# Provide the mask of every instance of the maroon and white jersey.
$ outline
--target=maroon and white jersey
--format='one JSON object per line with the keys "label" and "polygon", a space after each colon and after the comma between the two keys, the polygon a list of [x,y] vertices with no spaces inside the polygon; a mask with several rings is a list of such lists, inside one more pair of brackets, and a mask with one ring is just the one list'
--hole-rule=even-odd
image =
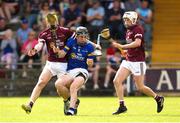
{"label": "maroon and white jersey", "polygon": [[141,45],[138,47],[134,48],[130,48],[127,50],[127,54],[126,58],[128,61],[137,62],[141,61],[145,61],[145,57],[144,46],[144,41],[143,36],[144,38],[144,32],[142,27],[138,25],[135,25],[129,28],[128,29],[126,33],[126,39],[127,43],[131,43],[135,41],[136,38],[141,39]]}
{"label": "maroon and white jersey", "polygon": [[38,40],[41,41],[44,43],[46,43],[48,54],[48,61],[55,62],[67,62],[67,60],[66,56],[63,58],[59,58],[57,57],[57,53],[54,53],[52,48],[54,45],[60,47],[58,48],[63,49],[68,38],[70,38],[73,34],[74,33],[67,28],[62,27],[58,26],[56,30],[56,39],[55,41],[53,37],[52,39],[52,31],[51,33],[50,28],[45,30],[46,31],[43,31],[40,33],[38,38],[40,39],[44,39],[42,40]]}

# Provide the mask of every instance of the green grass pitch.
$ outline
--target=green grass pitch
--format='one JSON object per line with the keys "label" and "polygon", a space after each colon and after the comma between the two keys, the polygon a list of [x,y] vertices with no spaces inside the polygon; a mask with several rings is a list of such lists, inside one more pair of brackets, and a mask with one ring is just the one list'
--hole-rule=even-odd
{"label": "green grass pitch", "polygon": [[29,115],[24,112],[21,108],[21,104],[26,103],[29,99],[26,97],[16,97],[12,98],[0,97],[0,123],[5,122],[53,122],[57,123],[82,122],[80,123],[89,122],[116,122],[172,122],[180,122],[180,97],[165,97],[165,105],[164,110],[160,113],[156,113],[156,103],[152,98],[148,97],[125,97],[126,104],[129,110],[125,113],[120,115],[114,116],[111,114],[118,108],[118,99],[115,97],[80,97],[81,102],[79,107],[77,116],[64,116],[63,111],[63,103],[62,98],[54,97],[40,97],[36,102],[31,113]]}

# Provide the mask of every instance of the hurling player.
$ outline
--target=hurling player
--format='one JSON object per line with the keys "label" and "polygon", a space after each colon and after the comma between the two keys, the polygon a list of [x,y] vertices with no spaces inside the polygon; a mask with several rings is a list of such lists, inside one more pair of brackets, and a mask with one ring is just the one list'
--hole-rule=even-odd
{"label": "hurling player", "polygon": [[92,44],[88,40],[88,31],[86,27],[83,27],[81,26],[76,29],[76,34],[75,38],[69,38],[63,50],[58,50],[58,48],[56,48],[55,47],[54,52],[58,52],[59,56],[59,57],[63,57],[67,54],[68,55],[68,59],[67,74],[64,75],[56,81],[55,85],[57,89],[58,94],[64,98],[64,99],[68,99],[70,96],[70,105],[68,111],[67,110],[66,115],[76,115],[77,113],[77,105],[79,104],[79,100],[77,98],[77,93],[79,89],[84,85],[87,80],[89,76],[88,70],[87,69],[93,65],[94,53],[93,55],[94,49],[94,48]]}
{"label": "hurling player", "polygon": [[157,95],[153,90],[148,87],[144,85],[144,80],[146,69],[145,59],[144,46],[144,42],[143,38],[144,34],[143,30],[137,23],[138,15],[136,12],[132,11],[129,11],[124,13],[123,18],[124,24],[127,29],[126,36],[126,38],[127,44],[123,45],[119,44],[114,42],[113,45],[117,48],[127,49],[127,53],[126,60],[123,60],[119,68],[113,81],[117,95],[119,99],[119,107],[117,111],[113,113],[114,115],[122,113],[127,111],[127,107],[125,105],[123,93],[123,86],[122,84],[125,79],[132,73],[135,83],[136,86],[139,91],[145,94],[154,98],[157,103],[157,111],[158,113],[162,111],[163,107],[164,99],[164,97]]}

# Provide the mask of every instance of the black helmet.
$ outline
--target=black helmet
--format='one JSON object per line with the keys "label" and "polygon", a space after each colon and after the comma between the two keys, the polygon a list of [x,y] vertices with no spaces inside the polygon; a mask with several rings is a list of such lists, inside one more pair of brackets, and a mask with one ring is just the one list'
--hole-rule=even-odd
{"label": "black helmet", "polygon": [[76,33],[78,35],[84,35],[88,37],[89,37],[88,31],[86,27],[80,26],[78,28],[77,26]]}

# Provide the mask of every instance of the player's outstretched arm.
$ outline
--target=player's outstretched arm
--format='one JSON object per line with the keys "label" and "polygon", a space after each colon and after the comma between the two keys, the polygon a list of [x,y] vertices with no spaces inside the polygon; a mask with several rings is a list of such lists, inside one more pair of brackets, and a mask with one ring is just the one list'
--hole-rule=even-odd
{"label": "player's outstretched arm", "polygon": [[123,47],[124,45],[114,42],[112,42],[112,45],[118,49],[120,50],[121,54],[122,57],[126,57],[127,53],[127,50],[123,50]]}
{"label": "player's outstretched arm", "polygon": [[115,44],[114,47],[118,48],[120,51],[122,56],[124,57],[125,55],[125,53],[123,49],[121,44],[115,43],[118,41],[116,41],[112,38],[111,37],[109,28],[106,28],[102,30],[100,34],[101,36],[102,37],[108,41]]}
{"label": "player's outstretched arm", "polygon": [[112,42],[112,44],[115,48],[122,49],[123,47],[124,46],[116,42]]}
{"label": "player's outstretched arm", "polygon": [[138,38],[136,38],[135,41],[129,44],[121,45],[122,49],[126,49],[133,48],[140,47],[141,45],[142,40]]}
{"label": "player's outstretched arm", "polygon": [[28,56],[33,56],[42,49],[45,41],[44,39],[38,39],[38,44],[35,45],[35,47],[28,51]]}
{"label": "player's outstretched arm", "polygon": [[95,49],[97,49],[101,50],[103,48],[101,46],[93,42],[89,41],[88,42],[92,44]]}

